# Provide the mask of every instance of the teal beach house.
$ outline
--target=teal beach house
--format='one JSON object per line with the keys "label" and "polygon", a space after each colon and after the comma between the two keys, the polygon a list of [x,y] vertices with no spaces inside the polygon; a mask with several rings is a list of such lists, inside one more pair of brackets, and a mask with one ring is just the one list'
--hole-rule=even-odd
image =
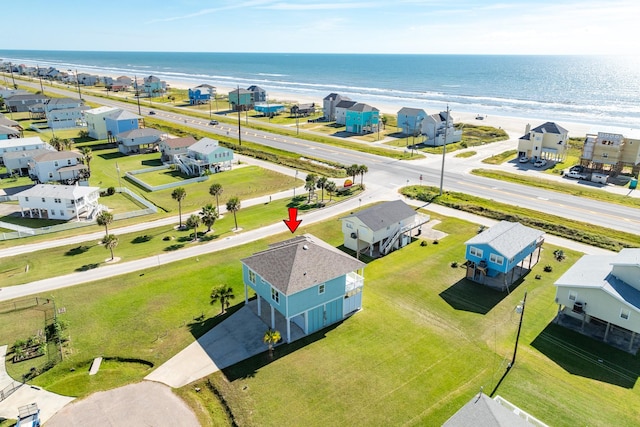
{"label": "teal beach house", "polygon": [[544,241],[543,232],[515,222],[502,221],[465,242],[466,248],[467,271],[466,278],[475,282],[484,284],[488,286],[508,291],[510,286],[519,278],[528,272],[539,260],[541,248]]}
{"label": "teal beach house", "polygon": [[351,133],[360,134],[371,133],[378,130],[379,116],[379,110],[376,108],[364,103],[357,103],[346,111],[346,131]]}
{"label": "teal beach house", "polygon": [[364,283],[363,271],[365,264],[333,247],[312,235],[306,234],[281,242],[272,244],[266,249],[242,260],[245,304],[249,304],[249,291],[254,291],[257,298],[257,311],[260,318],[265,318],[272,329],[276,329],[276,324],[284,324],[284,330],[280,331],[286,343],[292,342],[292,329],[297,329],[296,337],[313,333],[348,317],[362,308],[362,291]]}

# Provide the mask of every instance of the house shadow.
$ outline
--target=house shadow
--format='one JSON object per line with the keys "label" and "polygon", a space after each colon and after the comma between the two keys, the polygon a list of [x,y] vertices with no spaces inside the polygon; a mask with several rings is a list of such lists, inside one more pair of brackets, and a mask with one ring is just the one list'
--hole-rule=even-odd
{"label": "house shadow", "polygon": [[112,152],[114,153],[109,153],[99,154],[98,156],[104,159],[105,160],[110,160],[119,158],[123,157],[127,157],[128,156],[120,152]]}
{"label": "house shadow", "polygon": [[161,160],[162,159],[147,159],[149,160],[145,160],[141,161],[141,164],[145,166],[152,167],[162,166],[163,164]]}
{"label": "house shadow", "polygon": [[347,138],[352,136],[355,134],[345,131],[339,131],[332,133],[331,136],[342,138]]}
{"label": "house shadow", "polygon": [[271,355],[265,344],[265,351],[225,368],[221,370],[227,379],[232,382],[239,379],[243,379],[255,377],[258,371],[265,366],[294,352],[326,337],[328,333],[340,325],[341,321],[325,328],[315,333],[308,335],[289,344],[280,344],[275,347]]}
{"label": "house shadow", "polygon": [[629,389],[634,387],[640,373],[640,359],[629,353],[554,323],[550,323],[532,342],[531,346],[543,354],[571,374],[607,383]]}
{"label": "house shadow", "polygon": [[514,284],[509,287],[509,292],[497,290],[485,285],[473,282],[464,277],[438,295],[453,308],[458,310],[476,313],[484,315],[490,311],[512,292],[522,283],[522,279],[517,280]]}

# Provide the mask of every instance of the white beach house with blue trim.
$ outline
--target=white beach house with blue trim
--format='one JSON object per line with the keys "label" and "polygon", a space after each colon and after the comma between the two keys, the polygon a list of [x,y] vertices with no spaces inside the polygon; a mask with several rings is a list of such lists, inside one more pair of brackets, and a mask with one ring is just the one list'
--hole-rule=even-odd
{"label": "white beach house with blue trim", "polygon": [[475,282],[505,290],[528,271],[539,261],[541,247],[544,242],[544,232],[528,227],[516,222],[502,221],[473,237],[465,242],[466,248],[467,271],[466,278]]}
{"label": "white beach house with blue trim", "polygon": [[310,334],[342,320],[362,308],[362,291],[364,283],[363,271],[365,264],[333,247],[312,235],[306,234],[281,242],[272,244],[266,249],[242,260],[245,304],[249,303],[249,290],[254,291],[257,297],[258,316],[262,316],[262,310],[269,310],[270,327],[276,330],[276,316],[284,317],[286,324],[286,331],[281,332],[287,343],[291,342],[291,330],[294,325],[300,328],[304,334]]}

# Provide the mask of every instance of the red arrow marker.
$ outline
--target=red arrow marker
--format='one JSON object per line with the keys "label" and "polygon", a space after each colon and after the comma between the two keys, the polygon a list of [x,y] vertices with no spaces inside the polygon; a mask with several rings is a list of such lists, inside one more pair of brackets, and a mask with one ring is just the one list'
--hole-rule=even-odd
{"label": "red arrow marker", "polygon": [[298,220],[297,217],[298,209],[296,208],[288,208],[289,218],[288,220],[283,220],[283,221],[287,226],[292,233],[294,233],[302,221],[303,220]]}

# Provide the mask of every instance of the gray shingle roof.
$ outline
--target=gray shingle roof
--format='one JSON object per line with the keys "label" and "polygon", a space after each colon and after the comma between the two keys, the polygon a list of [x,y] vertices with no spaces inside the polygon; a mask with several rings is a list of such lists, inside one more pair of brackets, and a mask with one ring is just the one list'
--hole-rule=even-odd
{"label": "gray shingle roof", "polygon": [[80,159],[83,157],[79,154],[74,152],[68,151],[53,151],[45,150],[45,152],[41,154],[34,156],[33,160],[37,162],[51,161],[56,160],[70,159],[73,158]]}
{"label": "gray shingle roof", "polygon": [[241,260],[245,265],[285,295],[291,295],[306,289],[328,281],[364,267],[364,263],[342,252],[310,234],[306,234],[281,242],[270,245],[268,249]]}
{"label": "gray shingle roof", "polygon": [[158,138],[162,135],[161,131],[151,128],[142,128],[138,129],[135,129],[124,132],[117,135],[118,138],[138,138],[148,136],[157,136]]}
{"label": "gray shingle roof", "polygon": [[49,152],[51,150],[43,149],[33,149],[31,150],[14,151],[5,153],[4,152],[3,157],[5,162],[8,160],[16,158],[33,158],[41,154]]}
{"label": "gray shingle roof", "polygon": [[545,232],[528,227],[516,222],[502,221],[465,242],[465,245],[470,245],[487,244],[497,252],[507,258],[512,258],[533,242],[537,241]]}
{"label": "gray shingle roof", "polygon": [[476,395],[464,406],[443,424],[443,427],[467,427],[471,426],[488,427],[524,427],[533,425],[523,419],[483,393]]}
{"label": "gray shingle roof", "polygon": [[361,103],[357,103],[348,109],[351,111],[364,112],[368,112],[372,111],[374,112],[379,111],[378,109],[367,104]]}
{"label": "gray shingle roof", "polygon": [[374,232],[385,228],[390,225],[395,224],[401,221],[416,215],[416,211],[401,200],[395,200],[378,204],[341,219],[357,218]]}
{"label": "gray shingle roof", "polygon": [[424,110],[423,109],[407,107],[404,107],[399,110],[397,114],[399,115],[416,116],[420,114],[420,113],[425,114],[426,114]]}
{"label": "gray shingle roof", "polygon": [[349,108],[356,104],[358,102],[350,100],[342,99],[336,104],[336,108]]}
{"label": "gray shingle roof", "polygon": [[531,130],[532,132],[541,133],[551,133],[555,134],[568,133],[568,131],[562,127],[553,122],[547,122]]}

